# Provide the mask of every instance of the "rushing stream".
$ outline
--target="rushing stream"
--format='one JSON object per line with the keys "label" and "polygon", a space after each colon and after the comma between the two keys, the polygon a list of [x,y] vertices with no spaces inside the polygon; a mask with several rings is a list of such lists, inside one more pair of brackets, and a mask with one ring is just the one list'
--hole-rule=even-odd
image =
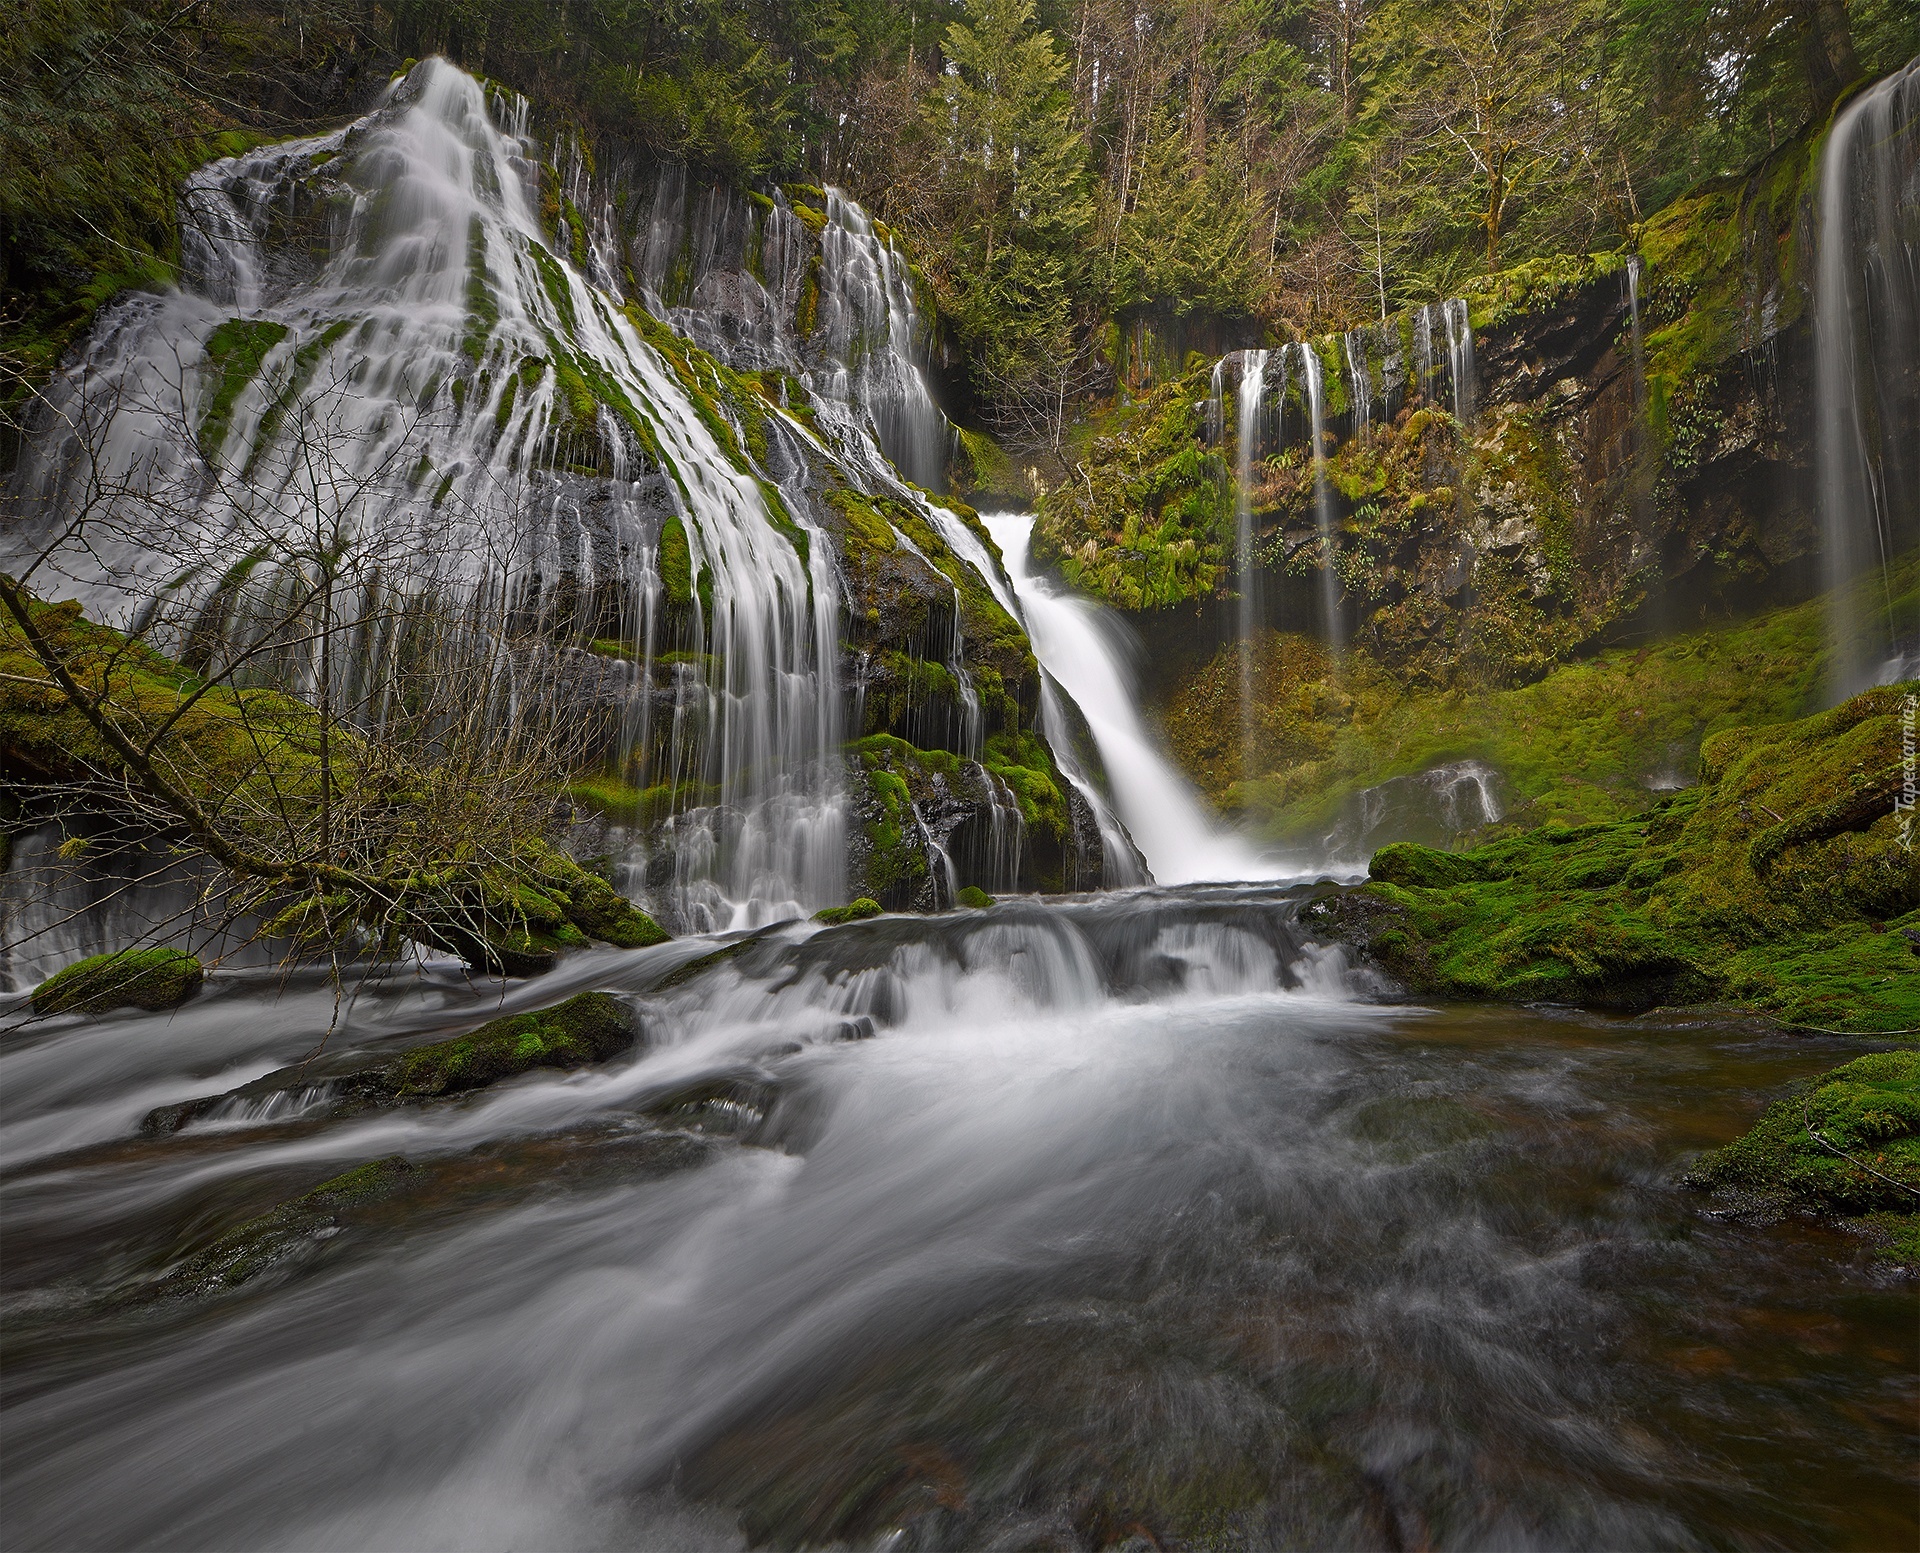
{"label": "rushing stream", "polygon": [[[35,1024],[0,1045],[9,1366],[4,1415],[10,1548],[682,1548],[805,1543],[897,1548],[1256,1547],[1910,1547],[1916,1350],[1910,1298],[1837,1232],[1720,1223],[1674,1181],[1688,1151],[1732,1137],[1779,1084],[1830,1065],[1851,1043],[1788,1042],[1741,1025],[1390,1006],[1294,927],[1295,887],[1153,889],[823,929],[793,923],[671,986],[658,985],[716,941],[580,954],[540,982],[474,986],[437,967],[351,990],[328,1050],[402,1045],[585,987],[621,988],[645,1015],[635,1054],[573,1074],[541,1073],[462,1099],[346,1119],[233,1117],[143,1137],[150,1108],[232,1087],[313,1051],[336,1012],[326,984],[228,975],[177,1014]],[[236,1288],[162,1277],[224,1231],[354,1166],[399,1154],[414,1165],[398,1195],[319,1226]]]}

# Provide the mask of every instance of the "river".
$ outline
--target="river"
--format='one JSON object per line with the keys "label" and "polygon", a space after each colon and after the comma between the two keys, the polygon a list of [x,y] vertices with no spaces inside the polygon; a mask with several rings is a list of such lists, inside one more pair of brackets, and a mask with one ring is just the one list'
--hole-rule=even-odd
{"label": "river", "polygon": [[[1398,1006],[1295,927],[1296,886],[1167,886],[827,928],[791,923],[662,986],[716,939],[577,955],[540,982],[476,983],[434,964],[335,991],[323,980],[232,972],[176,1013],[34,1023],[0,1042],[0,1199],[6,1223],[5,1517],[10,1548],[684,1548],[839,1544],[852,1548],[1912,1547],[1916,1338],[1910,1286],[1877,1272],[1860,1244],[1816,1225],[1723,1222],[1676,1180],[1691,1151],[1734,1137],[1782,1085],[1830,1066],[1860,1043],[1788,1039],[1741,1020],[1612,1017],[1548,1009]],[[540,1072],[464,1098],[344,1119],[231,1116],[152,1138],[139,1125],[150,1108],[226,1089],[313,1052],[388,1051],[586,987],[618,989],[641,1009],[646,1035],[631,1055],[577,1073]],[[353,1166],[400,1154],[415,1166],[399,1194],[302,1230],[288,1255],[230,1289],[162,1276],[223,1232]]]}

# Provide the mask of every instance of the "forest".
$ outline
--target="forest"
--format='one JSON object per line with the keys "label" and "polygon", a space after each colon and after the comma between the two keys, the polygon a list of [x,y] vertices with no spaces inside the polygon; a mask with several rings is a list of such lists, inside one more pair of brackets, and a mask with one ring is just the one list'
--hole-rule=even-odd
{"label": "forest", "polygon": [[919,1553],[1916,1547],[1920,1082],[1920,6],[1885,0],[15,0],[0,38],[0,1543],[10,1549],[869,1549]]}
{"label": "forest", "polygon": [[837,183],[908,237],[934,291],[959,390],[990,424],[1032,437],[1049,400],[1110,392],[1115,321],[1146,313],[1208,326],[1252,320],[1281,335],[1339,330],[1457,290],[1465,280],[1548,256],[1615,248],[1684,191],[1753,167],[1829,110],[1844,85],[1883,72],[1920,51],[1920,23],[1900,0],[1236,0],[1231,4],[1037,4],[1037,0],[617,3],[232,3],[125,5],[106,0],[31,0],[0,46],[0,84],[15,107],[0,130],[0,305],[8,322],[7,373],[31,375],[107,295],[170,264],[177,253],[173,187],[195,161],[338,111],[365,72],[435,51],[524,91],[551,115],[726,181]]}

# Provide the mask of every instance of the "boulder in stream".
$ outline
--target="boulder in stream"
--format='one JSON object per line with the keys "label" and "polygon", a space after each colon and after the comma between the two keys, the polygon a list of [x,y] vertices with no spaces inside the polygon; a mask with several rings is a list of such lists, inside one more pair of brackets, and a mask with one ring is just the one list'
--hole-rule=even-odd
{"label": "boulder in stream", "polygon": [[196,956],[173,948],[156,948],[105,953],[84,959],[52,976],[34,991],[30,1002],[35,1014],[101,1013],[124,1006],[156,1011],[178,1006],[200,989],[205,971]]}
{"label": "boulder in stream", "polygon": [[226,1094],[204,1097],[152,1111],[141,1126],[148,1135],[168,1135],[204,1117],[230,1114],[262,1117],[313,1110],[338,1115],[414,1102],[476,1089],[540,1067],[568,1069],[606,1060],[631,1047],[637,1035],[637,1019],[628,1004],[609,993],[587,991],[550,1008],[497,1018],[464,1035],[422,1046],[385,1061],[345,1071],[322,1072],[307,1064],[278,1070]]}

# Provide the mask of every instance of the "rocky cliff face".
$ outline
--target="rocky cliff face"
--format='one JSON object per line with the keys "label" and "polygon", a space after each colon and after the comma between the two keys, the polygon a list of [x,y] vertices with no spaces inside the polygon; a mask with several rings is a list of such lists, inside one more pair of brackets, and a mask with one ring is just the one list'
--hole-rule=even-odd
{"label": "rocky cliff face", "polygon": [[[1349,335],[1225,357],[1116,410],[1095,427],[1065,479],[1043,498],[1035,554],[1124,611],[1147,641],[1152,684],[1185,765],[1219,799],[1241,781],[1321,752],[1363,683],[1437,692],[1522,685],[1593,649],[1710,625],[1808,596],[1818,588],[1807,264],[1818,141],[1804,138],[1742,180],[1678,202],[1641,229],[1638,252],[1540,261],[1469,286],[1463,302],[1423,309]],[[1231,701],[1251,693],[1260,727],[1244,741]],[[1464,354],[1448,330],[1462,315],[1472,331]]]}

